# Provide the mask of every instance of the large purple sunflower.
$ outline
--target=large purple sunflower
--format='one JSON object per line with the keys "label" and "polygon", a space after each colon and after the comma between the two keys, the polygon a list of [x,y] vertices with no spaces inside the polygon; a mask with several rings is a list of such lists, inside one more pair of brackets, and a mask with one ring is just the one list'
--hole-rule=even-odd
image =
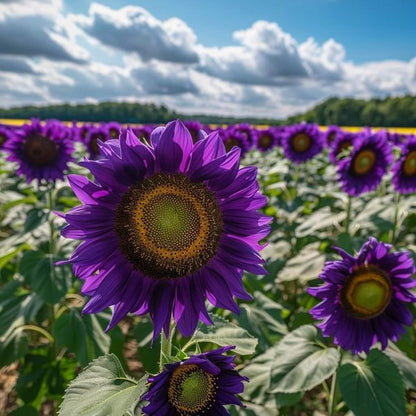
{"label": "large purple sunflower", "polygon": [[75,275],[84,280],[83,293],[91,297],[83,311],[87,313],[96,313],[114,304],[114,313],[109,329],[130,312],[140,315],[149,313],[154,323],[154,337],[163,329],[168,334],[172,314],[180,331],[187,337],[194,332],[199,319],[206,323],[211,323],[205,307],[205,297],[214,305],[239,312],[232,296],[250,300],[242,285],[242,270],[258,274],[264,274],[263,261],[258,252],[262,247],[258,242],[268,234],[270,219],[257,211],[266,204],[266,198],[260,194],[254,166],[239,169],[240,149],[235,148],[227,154],[219,135],[215,132],[194,144],[188,131],[179,120],[153,130],[150,146],[145,145],[129,130],[123,132],[119,140],[110,140],[100,145],[103,157],[99,160],[80,162],[95,175],[95,183],[90,182],[85,176],[68,175],[70,185],[83,204],[63,215],[69,224],[61,231],[64,237],[84,240],[67,262],[73,263]]}
{"label": "large purple sunflower", "polygon": [[323,142],[321,133],[316,125],[306,124],[299,124],[301,125],[288,126],[282,138],[282,145],[285,157],[296,164],[302,163],[313,158],[317,154],[321,152],[323,148]]}
{"label": "large purple sunflower", "polygon": [[415,269],[413,260],[408,252],[389,252],[392,246],[378,241],[372,237],[362,247],[355,258],[337,247],[333,248],[343,259],[326,263],[320,277],[325,283],[322,287],[309,288],[307,292],[323,301],[309,311],[314,318],[324,321],[318,325],[322,330],[324,336],[333,336],[335,343],[345,349],[358,353],[362,351],[368,352],[371,347],[378,341],[385,349],[389,339],[395,341],[405,331],[404,326],[412,323],[413,318],[411,313],[405,305],[410,302],[416,302],[416,297],[408,290],[416,286],[416,281],[412,277]]}
{"label": "large purple sunflower", "polygon": [[164,415],[175,416],[225,416],[230,414],[223,405],[232,404],[242,406],[241,402],[235,395],[244,392],[243,380],[248,382],[248,378],[242,376],[234,369],[233,356],[226,356],[222,354],[235,347],[224,347],[219,349],[192,356],[185,361],[167,364],[164,371],[156,376],[149,378],[150,386],[148,391],[142,398],[150,403],[142,409],[145,414],[151,416],[160,416]]}
{"label": "large purple sunflower", "polygon": [[408,136],[407,141],[401,145],[401,156],[394,165],[392,169],[393,173],[393,178],[392,180],[395,191],[403,194],[407,194],[416,192],[416,136]]}
{"label": "large purple sunflower", "polygon": [[12,137],[5,145],[5,150],[10,153],[8,160],[19,163],[19,167],[15,173],[25,176],[28,182],[34,179],[40,180],[53,181],[64,178],[63,172],[68,168],[67,163],[73,160],[71,155],[73,151],[73,146],[71,140],[70,129],[55,120],[50,120],[42,126],[39,120],[35,119],[31,123],[23,125],[21,129],[15,131]]}
{"label": "large purple sunflower", "polygon": [[380,133],[373,134],[366,132],[362,132],[354,141],[352,150],[349,156],[340,161],[338,165],[338,173],[341,183],[341,187],[343,191],[352,196],[357,196],[363,193],[371,191],[377,188],[393,159],[393,155],[391,146],[388,142],[385,133]]}

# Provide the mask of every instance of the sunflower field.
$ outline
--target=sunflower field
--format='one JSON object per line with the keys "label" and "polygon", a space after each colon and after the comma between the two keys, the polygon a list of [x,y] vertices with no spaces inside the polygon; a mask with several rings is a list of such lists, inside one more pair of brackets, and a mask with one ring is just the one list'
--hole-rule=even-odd
{"label": "sunflower field", "polygon": [[235,415],[252,416],[395,416],[416,415],[416,137],[409,132],[317,126],[310,124],[271,127],[242,124],[214,128],[192,121],[175,120],[165,125],[122,126],[116,122],[99,124],[64,124],[56,120],[32,121],[0,125],[0,415],[121,416],[151,415],[158,416]]}

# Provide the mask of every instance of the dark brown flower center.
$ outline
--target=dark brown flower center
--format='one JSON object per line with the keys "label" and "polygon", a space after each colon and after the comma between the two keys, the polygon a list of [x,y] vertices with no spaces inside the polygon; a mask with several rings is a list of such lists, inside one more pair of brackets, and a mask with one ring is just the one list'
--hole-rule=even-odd
{"label": "dark brown flower center", "polygon": [[328,144],[330,144],[334,141],[336,137],[336,133],[334,132],[332,132],[328,135],[327,140]]}
{"label": "dark brown flower center", "polygon": [[311,137],[304,133],[298,133],[292,137],[291,143],[293,151],[301,153],[306,151],[310,148],[311,144]]}
{"label": "dark brown flower center", "polygon": [[183,364],[175,369],[170,379],[168,390],[168,399],[170,403],[181,416],[193,416],[209,414],[210,409],[215,402],[217,389],[217,377],[207,372],[197,365],[193,364]]}
{"label": "dark brown flower center", "polygon": [[376,155],[374,151],[370,149],[364,149],[359,152],[354,158],[353,163],[353,170],[356,174],[361,175],[365,175],[371,171],[375,164],[376,160]]}
{"label": "dark brown flower center", "polygon": [[123,196],[116,211],[116,231],[119,237],[121,250],[134,267],[149,276],[158,279],[179,278],[190,274],[202,268],[216,254],[223,228],[222,214],[215,196],[204,184],[192,182],[186,175],[158,173],[130,188]]}
{"label": "dark brown flower center", "polygon": [[59,149],[57,144],[52,140],[47,137],[39,135],[35,135],[33,136],[29,136],[24,143],[23,148],[23,152],[27,161],[33,166],[37,167],[41,167],[53,165],[57,158]]}
{"label": "dark brown flower center", "polygon": [[111,128],[109,131],[110,137],[113,139],[118,139],[119,135],[119,130],[116,128]]}
{"label": "dark brown flower center", "polygon": [[349,314],[358,319],[370,319],[379,316],[386,308],[390,303],[392,292],[391,281],[388,275],[382,270],[376,266],[370,265],[365,265],[359,267],[350,275],[340,293],[340,301],[342,306]]}
{"label": "dark brown flower center", "polygon": [[272,145],[273,139],[270,134],[265,134],[261,136],[258,143],[258,147],[263,148],[261,149],[266,149]]}
{"label": "dark brown flower center", "polygon": [[237,139],[233,138],[228,138],[224,141],[224,145],[227,153],[228,152],[234,147],[237,146],[237,147],[241,147],[240,143]]}
{"label": "dark brown flower center", "polygon": [[6,140],[6,136],[4,134],[0,133],[0,147],[4,144]]}
{"label": "dark brown flower center", "polygon": [[89,145],[90,151],[93,155],[98,155],[99,153],[98,140],[105,141],[106,141],[106,139],[103,133],[93,133],[91,136]]}
{"label": "dark brown flower center", "polygon": [[403,171],[406,176],[412,176],[416,174],[416,151],[411,151],[406,157],[403,166]]}

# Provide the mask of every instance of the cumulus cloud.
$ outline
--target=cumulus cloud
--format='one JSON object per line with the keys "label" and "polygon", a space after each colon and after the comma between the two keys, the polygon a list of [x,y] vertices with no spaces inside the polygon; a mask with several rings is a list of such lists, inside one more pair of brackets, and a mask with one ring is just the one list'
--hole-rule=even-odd
{"label": "cumulus cloud", "polygon": [[196,52],[196,36],[186,23],[176,17],[163,21],[157,19],[141,7],[129,6],[116,10],[94,2],[90,7],[88,18],[80,17],[77,22],[87,34],[97,39],[102,43],[111,47],[129,52],[136,52],[143,60],[155,59],[179,63],[193,63],[198,61],[198,56]]}

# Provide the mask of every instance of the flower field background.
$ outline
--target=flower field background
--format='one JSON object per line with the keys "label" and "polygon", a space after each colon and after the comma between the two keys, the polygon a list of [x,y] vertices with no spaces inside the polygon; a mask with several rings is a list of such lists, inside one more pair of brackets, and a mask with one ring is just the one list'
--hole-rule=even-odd
{"label": "flower field background", "polygon": [[[196,122],[172,123],[164,130],[154,125],[134,126],[129,130],[115,122],[104,124],[68,124],[35,121],[0,125],[0,359],[2,388],[0,414],[21,415],[162,415],[320,415],[395,416],[416,414],[416,346],[414,262],[416,250],[416,140],[413,129],[325,128],[306,124],[256,128],[245,124],[212,128]],[[169,301],[166,271],[154,258],[143,258],[137,268],[151,282],[136,291],[120,289],[124,282],[118,253],[100,246],[108,216],[93,210],[85,216],[85,207],[102,203],[115,214],[118,237],[133,224],[124,219],[117,207],[130,208],[135,202],[136,183],[144,183],[140,196],[154,191],[150,177],[188,191],[206,201],[205,187],[194,190],[194,183],[205,183],[220,202],[222,224],[235,238],[235,247],[220,240],[203,248],[230,265],[226,273],[213,267],[214,278],[201,289],[194,282]],[[193,232],[186,212],[172,232],[185,238]],[[178,280],[190,277],[182,270],[195,264],[172,263],[170,271]],[[130,202],[110,202],[121,183]],[[119,243],[121,252],[132,264],[140,256]],[[101,251],[104,259],[93,270],[88,262]],[[204,369],[182,375],[183,362]],[[210,233],[216,238],[216,222],[209,220]],[[207,261],[198,258],[197,273],[205,268]],[[176,173],[192,180],[178,184]],[[215,374],[208,369],[214,362],[220,370]],[[166,370],[173,374],[165,387]],[[111,272],[116,277],[113,283],[105,277]],[[210,201],[212,217],[217,206]],[[137,179],[141,168],[146,178]],[[110,232],[104,244],[111,245]],[[156,168],[148,174],[154,159]],[[163,142],[170,152],[161,151]],[[225,279],[227,272],[236,279]],[[148,248],[144,240],[140,251]]]}

